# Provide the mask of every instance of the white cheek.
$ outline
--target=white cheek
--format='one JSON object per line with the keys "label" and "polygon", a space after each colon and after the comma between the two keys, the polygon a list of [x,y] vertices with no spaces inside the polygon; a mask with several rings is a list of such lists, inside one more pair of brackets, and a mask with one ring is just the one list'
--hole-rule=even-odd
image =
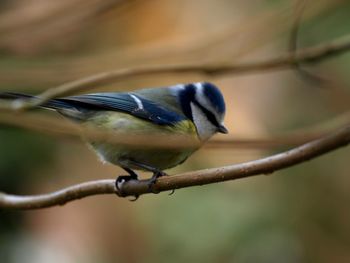
{"label": "white cheek", "polygon": [[196,99],[202,106],[206,107],[209,111],[213,113],[217,119],[217,120],[221,120],[222,118],[217,112],[217,111],[206,98],[206,97],[204,94],[202,83],[195,83],[196,88],[197,86],[197,91],[195,95]]}
{"label": "white cheek", "polygon": [[212,135],[216,133],[217,129],[211,122],[209,122],[207,118],[203,112],[196,106],[192,103],[191,104],[191,105],[193,120],[197,129],[197,131],[201,140],[205,140],[209,139]]}

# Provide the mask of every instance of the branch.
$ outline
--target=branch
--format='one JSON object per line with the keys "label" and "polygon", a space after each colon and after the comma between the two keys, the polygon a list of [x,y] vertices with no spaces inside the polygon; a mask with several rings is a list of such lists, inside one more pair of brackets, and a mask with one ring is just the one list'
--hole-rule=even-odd
{"label": "branch", "polygon": [[201,145],[199,140],[193,140],[192,137],[184,135],[177,135],[159,134],[143,133],[141,134],[136,132],[127,134],[116,130],[110,131],[100,128],[89,127],[73,123],[66,120],[64,121],[59,121],[55,118],[44,116],[30,114],[26,112],[26,114],[0,113],[0,124],[3,123],[12,126],[22,128],[28,130],[58,137],[73,139],[81,139],[91,141],[99,141],[107,143],[122,145],[127,145],[131,147],[140,147],[145,148],[149,147],[163,149],[161,148],[172,149],[196,148]]}
{"label": "branch", "polygon": [[273,70],[292,68],[301,63],[316,63],[347,51],[350,49],[350,35],[314,47],[302,49],[296,52],[292,52],[275,58],[270,58],[265,60],[236,64],[198,64],[176,65],[140,66],[140,67],[120,69],[107,72],[104,72],[71,82],[49,89],[40,94],[37,99],[27,100],[17,100],[12,103],[6,103],[6,101],[0,104],[0,109],[5,110],[23,110],[37,106],[55,97],[64,96],[78,92],[85,91],[94,87],[109,83],[123,80],[129,78],[133,78],[148,75],[194,73],[213,76],[217,76],[268,71]]}
{"label": "branch", "polygon": [[[141,147],[152,147],[179,149],[188,148],[189,144],[195,146],[195,143],[192,138],[173,136],[166,135],[166,136],[146,134],[141,135],[120,133],[117,131],[110,132],[102,129],[82,127],[67,121],[59,121],[55,118],[39,114],[33,114],[26,112],[23,114],[14,114],[10,112],[0,113],[0,125],[3,124],[66,140],[81,140],[82,136],[86,140],[90,141],[99,140],[108,141],[115,144]],[[205,148],[217,148],[222,149],[227,148],[234,149],[275,149],[279,147],[290,147],[297,146],[322,137],[336,127],[344,126],[350,122],[350,112],[346,112],[341,115],[310,128],[298,130],[276,136],[272,136],[252,138],[234,138],[227,136],[220,138],[215,137],[204,144]]]}
{"label": "branch", "polygon": [[[293,53],[297,52],[298,46],[298,36],[302,19],[303,14],[308,1],[302,0],[297,2],[295,13],[295,16],[292,27],[291,32],[289,43],[289,50],[292,54]],[[296,63],[292,66],[301,77],[307,81],[308,81],[313,84],[317,84],[317,86],[322,86],[321,84],[325,82],[324,78],[314,74],[305,69],[302,64],[302,60],[301,62]]]}
{"label": "branch", "polygon": [[[261,159],[244,163],[217,168],[195,171],[173,176],[159,178],[154,186],[153,191],[161,192],[188,187],[208,184],[232,180],[263,174],[270,174],[275,171],[295,165],[317,157],[341,147],[348,145],[350,142],[350,125],[336,131],[325,137],[310,142],[285,152]],[[121,191],[118,192],[115,186],[115,180],[101,180],[95,181],[87,182],[71,186],[58,191],[46,194],[33,196],[19,196],[0,193],[0,208],[5,209],[35,209],[49,207],[57,205],[62,205],[68,202],[93,195],[102,194],[116,194],[120,196],[131,196],[140,195],[152,192],[148,185],[149,180],[132,180],[127,182],[122,185]]]}

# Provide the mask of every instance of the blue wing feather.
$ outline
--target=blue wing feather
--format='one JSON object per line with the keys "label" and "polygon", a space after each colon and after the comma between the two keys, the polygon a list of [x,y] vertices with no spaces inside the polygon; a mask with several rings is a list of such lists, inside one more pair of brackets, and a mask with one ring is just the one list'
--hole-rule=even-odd
{"label": "blue wing feather", "polygon": [[[97,93],[95,94],[89,94],[77,96],[73,96],[60,99],[55,99],[54,101],[64,102],[66,104],[82,110],[93,110],[97,111],[102,110],[121,111],[132,115],[136,117],[144,119],[160,125],[173,125],[178,122],[186,119],[186,117],[175,112],[157,103],[132,93]],[[141,108],[131,95],[137,96],[142,104]]]}

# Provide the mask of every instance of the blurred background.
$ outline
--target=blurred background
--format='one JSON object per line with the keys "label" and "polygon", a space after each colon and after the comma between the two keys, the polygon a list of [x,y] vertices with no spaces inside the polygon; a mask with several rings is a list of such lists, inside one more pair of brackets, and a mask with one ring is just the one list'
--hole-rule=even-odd
{"label": "blurred background", "polygon": [[[170,197],[166,193],[142,196],[136,203],[110,195],[96,196],[69,203],[63,206],[34,211],[0,211],[0,262],[22,262],[184,262],[350,262],[350,175],[348,166],[350,151],[348,147],[306,163],[266,176],[260,176],[236,181],[178,190]],[[0,91],[13,91],[37,93],[61,84],[104,71],[143,65],[158,65],[196,63],[236,63],[273,57],[286,52],[299,1],[275,0],[148,0],[64,0],[58,1],[36,0],[0,0]],[[273,138],[281,135],[338,128],[349,117],[350,101],[350,54],[345,54],[306,68],[313,73],[328,80],[321,84],[305,79],[293,70],[236,75],[212,78],[195,74],[167,75],[133,78],[99,87],[99,91],[118,91],[199,81],[210,81],[222,88],[227,104],[226,123],[230,131],[229,138]],[[36,194],[48,192],[83,181],[115,177],[122,172],[118,167],[101,164],[96,157],[82,142],[62,139],[0,125],[0,191],[18,194]],[[312,46],[350,34],[350,2],[345,0],[306,1],[298,39],[299,48]],[[288,147],[246,147],[202,148],[183,165],[168,172],[172,174],[197,169],[222,166],[260,158],[284,150]],[[51,115],[61,121],[61,116]]]}

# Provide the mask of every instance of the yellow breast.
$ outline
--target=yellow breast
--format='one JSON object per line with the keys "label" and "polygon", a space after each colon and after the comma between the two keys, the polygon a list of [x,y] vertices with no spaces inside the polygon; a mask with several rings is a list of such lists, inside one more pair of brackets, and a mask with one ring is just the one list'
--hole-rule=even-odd
{"label": "yellow breast", "polygon": [[107,111],[96,114],[83,124],[89,127],[98,128],[110,132],[116,131],[120,134],[135,135],[150,135],[154,136],[154,140],[157,140],[157,135],[168,136],[184,136],[195,142],[188,147],[185,145],[179,145],[185,147],[177,148],[171,147],[167,148],[147,147],[129,147],[126,145],[121,145],[97,141],[89,142],[103,160],[118,165],[127,166],[127,160],[133,160],[138,162],[147,164],[162,170],[173,167],[181,163],[185,160],[196,150],[200,147],[200,141],[194,124],[189,120],[185,120],[177,123],[171,126],[155,124],[149,121],[137,118],[127,113]]}

